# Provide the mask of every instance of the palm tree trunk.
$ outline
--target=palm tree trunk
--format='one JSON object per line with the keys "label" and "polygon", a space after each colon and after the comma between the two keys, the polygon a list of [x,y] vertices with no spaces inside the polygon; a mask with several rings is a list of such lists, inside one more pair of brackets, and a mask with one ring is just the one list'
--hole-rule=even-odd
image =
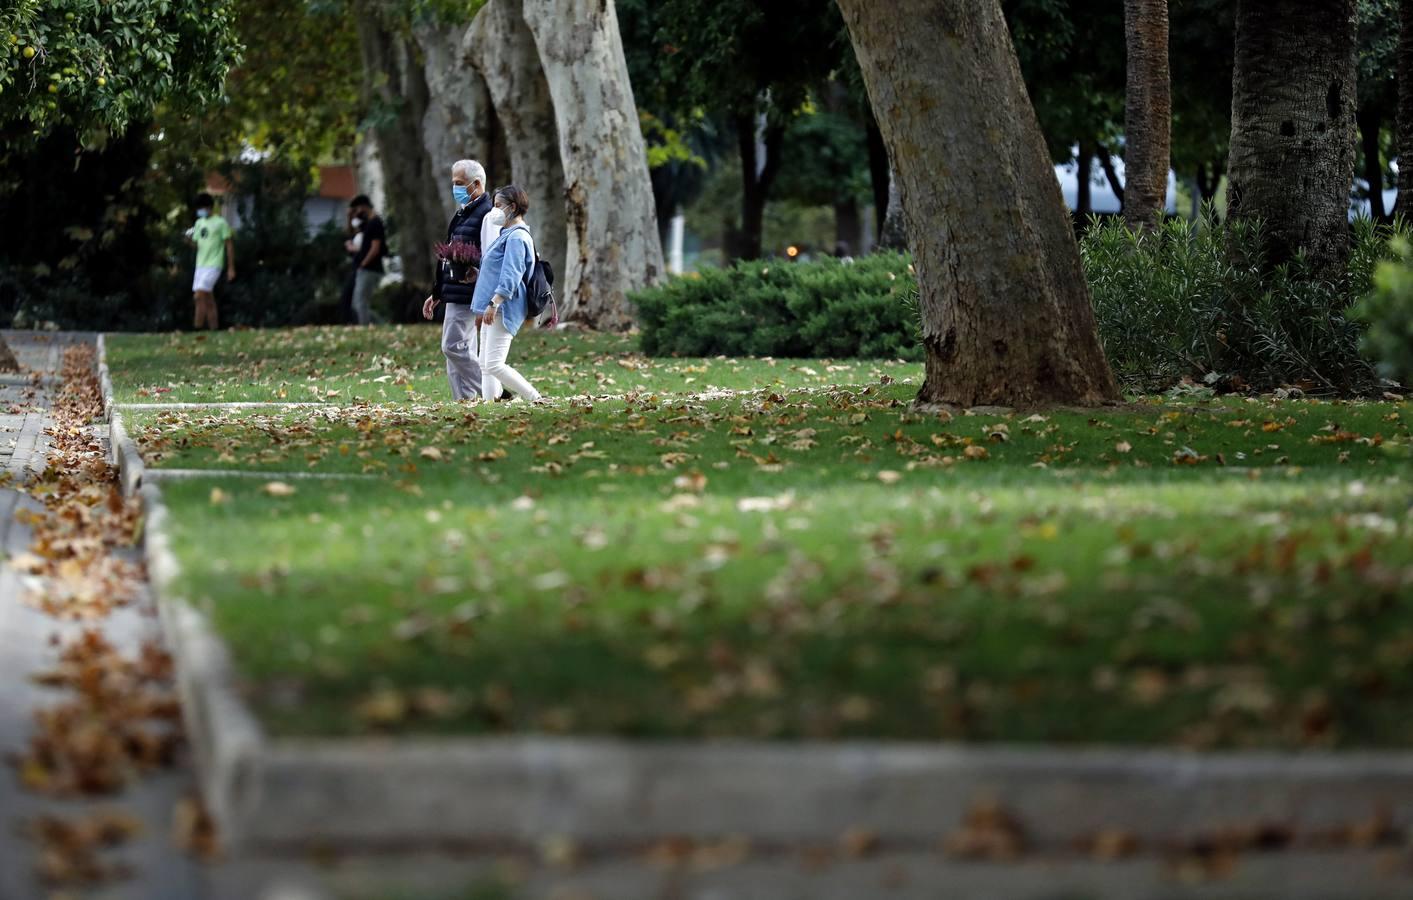
{"label": "palm tree trunk", "polygon": [[1395,211],[1401,213],[1413,208],[1413,198],[1405,204],[1403,194],[1405,186],[1413,188],[1413,0],[1402,0],[1400,7],[1400,33],[1397,57],[1398,98],[1395,147],[1394,152],[1399,158],[1400,168],[1398,176],[1399,193],[1395,205]]}
{"label": "palm tree trunk", "polygon": [[1342,276],[1349,248],[1348,207],[1354,167],[1356,0],[1237,0],[1232,132],[1229,162],[1228,217],[1234,223],[1262,221],[1267,232],[1266,261],[1273,266],[1304,253],[1317,277],[1336,279]]}
{"label": "palm tree trunk", "polygon": [[1099,404],[1117,399],[1119,393],[1102,349],[1074,235],[998,0],[896,0],[888,5],[862,0],[838,0],[895,170],[919,284],[926,362],[919,402],[975,405]]}
{"label": "palm tree trunk", "polygon": [[1125,0],[1125,25],[1127,52],[1125,131],[1126,188],[1123,210],[1128,226],[1139,229],[1153,229],[1161,219],[1165,205],[1170,157],[1171,131],[1171,90],[1168,53],[1168,0]]}
{"label": "palm tree trunk", "polygon": [[1364,177],[1368,185],[1370,216],[1376,222],[1386,222],[1388,218],[1383,201],[1383,169],[1380,147],[1380,139],[1382,128],[1382,118],[1378,109],[1371,106],[1358,111],[1357,118],[1357,125],[1361,142],[1361,148],[1364,161]]}

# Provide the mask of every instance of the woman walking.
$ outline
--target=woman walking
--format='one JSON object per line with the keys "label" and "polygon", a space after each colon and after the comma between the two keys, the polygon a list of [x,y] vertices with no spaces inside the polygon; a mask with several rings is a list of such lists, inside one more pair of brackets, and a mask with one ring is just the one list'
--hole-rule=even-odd
{"label": "woman walking", "polygon": [[535,261],[534,244],[523,218],[529,207],[528,195],[521,189],[510,184],[494,194],[494,208],[503,211],[505,223],[500,235],[483,254],[482,263],[473,298],[472,310],[483,322],[480,342],[483,398],[489,402],[497,398],[496,380],[525,401],[539,400],[540,394],[526,379],[505,362],[514,337],[527,317],[527,290],[526,277]]}

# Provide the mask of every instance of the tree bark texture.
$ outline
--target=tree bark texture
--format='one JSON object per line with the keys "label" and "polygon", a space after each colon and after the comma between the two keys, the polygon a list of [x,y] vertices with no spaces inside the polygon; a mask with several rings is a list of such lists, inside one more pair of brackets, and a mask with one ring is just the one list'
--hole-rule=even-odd
{"label": "tree bark texture", "polygon": [[1413,0],[1400,0],[1400,33],[1397,56],[1398,99],[1394,154],[1399,157],[1400,167],[1398,178],[1399,193],[1395,205],[1395,212],[1405,213],[1413,207],[1413,200],[1404,201],[1403,191],[1405,184],[1413,188]]}
{"label": "tree bark texture", "polygon": [[596,328],[608,330],[628,329],[634,319],[627,293],[659,282],[665,269],[643,136],[629,78],[613,0],[524,0],[524,19],[534,37],[555,109],[560,156],[564,171],[568,230],[566,271],[560,296],[568,316]]}
{"label": "tree bark texture", "polygon": [[478,13],[466,35],[462,53],[483,74],[500,123],[505,132],[511,172],[486,170],[493,187],[509,184],[512,171],[515,183],[529,193],[533,205],[528,216],[538,252],[555,267],[557,295],[564,295],[568,241],[564,174],[554,107],[535,40],[524,20],[521,0],[491,0]]}
{"label": "tree bark texture", "polygon": [[1377,222],[1386,222],[1388,218],[1383,202],[1383,168],[1380,149],[1380,139],[1382,128],[1382,118],[1377,108],[1360,109],[1356,118],[1364,164],[1363,176],[1369,188],[1370,217]]}
{"label": "tree bark texture", "polygon": [[423,137],[448,219],[456,206],[450,190],[450,167],[458,160],[468,158],[486,163],[492,141],[492,102],[485,80],[463,57],[462,44],[468,26],[438,24],[428,21],[414,24],[413,33],[422,52],[424,75],[430,97],[422,125]]}
{"label": "tree bark texture", "polygon": [[1152,230],[1161,220],[1164,213],[1171,154],[1171,87],[1169,69],[1169,21],[1167,0],[1125,0],[1125,25],[1127,56],[1125,121],[1125,187],[1123,212],[1126,223],[1132,228]]}
{"label": "tree bark texture", "polygon": [[899,189],[896,169],[890,168],[888,197],[886,211],[879,239],[879,248],[901,252],[908,250],[908,234],[904,216],[901,194]]}
{"label": "tree bark texture", "polygon": [[919,402],[972,406],[993,404],[1026,407],[1054,404],[1096,405],[1118,399],[1118,389],[1102,349],[1074,235],[998,0],[896,0],[885,9],[867,0],[839,0],[895,170],[919,284],[926,362]]}
{"label": "tree bark texture", "polygon": [[396,223],[396,248],[401,259],[404,281],[410,285],[429,289],[435,274],[434,244],[445,237],[446,213],[439,186],[448,180],[433,171],[431,158],[424,144],[422,125],[429,103],[428,90],[417,47],[410,34],[402,34],[384,26],[377,12],[363,0],[355,8],[364,67],[365,92],[376,123],[373,130],[384,178],[388,207],[385,211]]}
{"label": "tree bark texture", "polygon": [[1355,157],[1356,51],[1355,0],[1237,0],[1232,128],[1228,175],[1228,217],[1231,222],[1264,222],[1268,264],[1281,264],[1303,251],[1317,277],[1333,279],[1342,276],[1349,245],[1348,212]]}

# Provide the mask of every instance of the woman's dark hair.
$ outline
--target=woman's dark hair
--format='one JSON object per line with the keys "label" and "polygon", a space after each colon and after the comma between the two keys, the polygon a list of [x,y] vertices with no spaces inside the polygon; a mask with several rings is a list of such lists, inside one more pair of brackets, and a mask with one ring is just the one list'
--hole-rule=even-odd
{"label": "woman's dark hair", "polygon": [[508,219],[513,219],[524,215],[528,210],[530,206],[528,194],[522,189],[515,185],[511,184],[498,189],[495,194],[495,199],[502,201],[510,207],[508,211]]}
{"label": "woman's dark hair", "polygon": [[195,201],[195,207],[199,209],[211,207],[214,203],[212,196],[208,193],[201,193],[196,196]]}

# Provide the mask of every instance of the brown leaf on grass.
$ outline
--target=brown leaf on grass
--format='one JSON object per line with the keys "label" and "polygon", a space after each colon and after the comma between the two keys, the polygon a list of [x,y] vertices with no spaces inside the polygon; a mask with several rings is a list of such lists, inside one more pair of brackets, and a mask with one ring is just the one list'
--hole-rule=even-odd
{"label": "brown leaf on grass", "polygon": [[419,457],[425,459],[433,461],[443,461],[444,455],[440,448],[433,446],[422,447],[419,451]]}
{"label": "brown leaf on grass", "polygon": [[261,489],[263,493],[271,497],[282,498],[291,496],[296,493],[296,488],[286,482],[274,481],[265,484]]}
{"label": "brown leaf on grass", "polygon": [[983,461],[989,459],[990,453],[985,447],[978,445],[969,445],[964,448],[963,454],[966,459],[974,461]]}

